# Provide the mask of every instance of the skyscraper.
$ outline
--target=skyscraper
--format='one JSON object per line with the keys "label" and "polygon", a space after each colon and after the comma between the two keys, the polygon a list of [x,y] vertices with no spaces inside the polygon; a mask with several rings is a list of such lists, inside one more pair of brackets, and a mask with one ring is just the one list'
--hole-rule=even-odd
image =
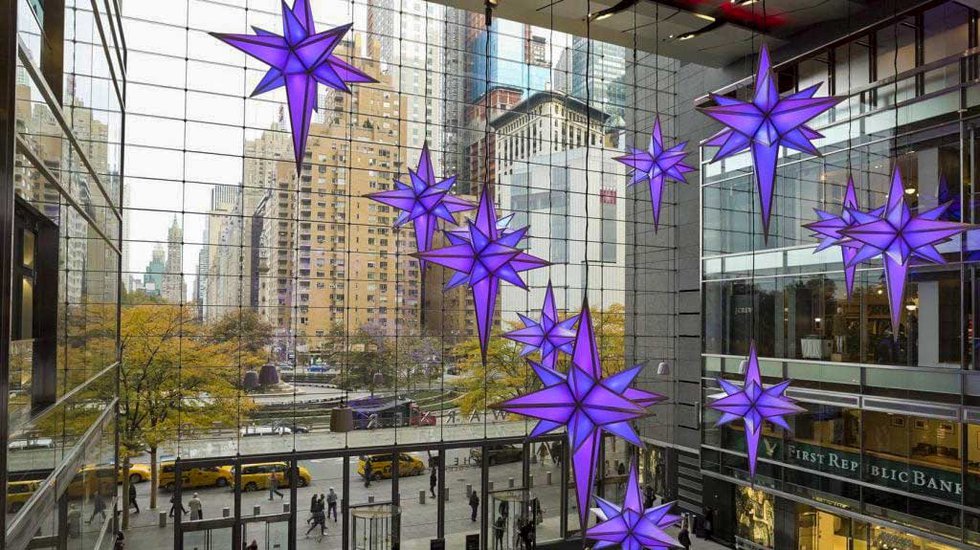
{"label": "skyscraper", "polygon": [[183,231],[175,215],[168,231],[168,238],[166,264],[162,279],[160,292],[164,300],[173,303],[183,303],[186,298],[186,286],[183,280],[183,263],[182,259]]}
{"label": "skyscraper", "polygon": [[[567,77],[570,95],[584,101],[588,98],[590,103],[615,116],[624,117],[626,106],[626,86],[625,82],[626,66],[626,48],[616,45],[592,40],[591,46],[586,38],[577,36],[572,38],[572,44],[569,51],[570,63],[570,72]],[[586,62],[591,54],[591,64]]]}

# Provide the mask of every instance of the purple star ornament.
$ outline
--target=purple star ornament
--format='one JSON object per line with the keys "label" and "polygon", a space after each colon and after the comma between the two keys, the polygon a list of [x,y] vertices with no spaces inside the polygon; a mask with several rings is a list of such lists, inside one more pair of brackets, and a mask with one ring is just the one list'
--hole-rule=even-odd
{"label": "purple star ornament", "polygon": [[784,394],[791,382],[786,380],[767,388],[762,387],[759,362],[754,340],[750,347],[750,354],[744,384],[740,387],[720,378],[716,379],[725,392],[710,396],[717,399],[707,406],[723,413],[715,426],[722,426],[740,418],[743,419],[751,477],[755,477],[758,448],[762,432],[763,421],[767,420],[774,424],[787,430],[791,430],[783,417],[806,411]]}
{"label": "purple star ornament", "polygon": [[349,93],[348,83],[368,83],[377,81],[365,73],[340,59],[332,53],[353,24],[348,24],[319,33],[315,32],[313,17],[309,0],[295,0],[292,10],[283,2],[282,6],[283,22],[283,37],[253,26],[256,35],[211,33],[214,37],[271,66],[252,93],[251,97],[285,86],[290,115],[297,175],[301,170],[312,112],[317,109],[317,83]]}
{"label": "purple star ornament", "polygon": [[913,257],[933,263],[942,264],[947,263],[935,246],[950,240],[954,236],[975,228],[973,225],[943,220],[943,216],[949,207],[949,203],[913,215],[905,200],[904,186],[900,170],[896,167],[893,172],[892,181],[886,204],[877,215],[851,210],[858,223],[841,230],[841,234],[860,245],[850,263],[854,265],[880,255],[884,264],[885,278],[891,314],[893,337],[897,338],[901,315],[904,303],[905,287],[910,262]]}
{"label": "purple star ornament", "polygon": [[596,512],[600,522],[586,531],[586,538],[598,541],[592,548],[597,549],[618,547],[623,550],[662,549],[680,548],[683,546],[673,537],[665,532],[666,528],[676,525],[681,521],[681,517],[670,512],[675,503],[667,503],[647,509],[643,509],[635,459],[631,464],[624,500],[622,506],[618,506],[598,496],[594,497],[598,508]]}
{"label": "purple star ornament", "polygon": [[[395,179],[395,189],[369,194],[371,199],[401,211],[395,222],[395,227],[399,227],[409,222],[413,222],[418,252],[431,250],[433,238],[439,219],[456,225],[455,213],[474,209],[475,205],[457,197],[448,194],[455,183],[456,175],[439,181],[435,176],[427,143],[423,147],[416,172],[409,169],[409,183],[404,183]],[[426,265],[424,261],[420,261],[421,270],[424,274]]]}
{"label": "purple star ornament", "polygon": [[574,326],[578,319],[578,314],[561,321],[558,316],[552,285],[549,280],[545,295],[545,299],[541,309],[541,321],[535,321],[523,315],[518,314],[525,327],[503,334],[505,338],[524,344],[521,355],[526,356],[536,351],[540,352],[542,365],[554,369],[560,351],[567,354],[572,354],[572,343],[575,337]]}
{"label": "purple star ornament", "polygon": [[720,147],[711,161],[714,162],[750,149],[755,170],[764,234],[767,241],[774,190],[777,158],[780,146],[817,156],[821,155],[811,140],[823,137],[820,133],[808,127],[806,123],[845,99],[841,97],[813,98],[820,83],[780,99],[775,79],[772,73],[770,57],[764,44],[760,52],[758,70],[756,75],[753,100],[748,102],[725,96],[710,94],[716,105],[697,109],[726,127],[706,141],[706,145]]}
{"label": "purple star ornament", "polygon": [[656,116],[649,145],[647,150],[633,148],[629,154],[614,159],[633,169],[632,179],[629,185],[634,185],[644,180],[648,180],[655,228],[658,229],[664,183],[667,178],[687,184],[685,174],[695,169],[683,162],[688,153],[683,150],[688,142],[683,142],[670,148],[664,148],[663,138],[659,116]]}
{"label": "purple star ornament", "polygon": [[586,301],[580,316],[573,346],[571,363],[567,375],[529,360],[544,388],[490,407],[533,418],[539,421],[528,437],[535,438],[565,425],[572,459],[581,527],[585,530],[603,430],[615,434],[636,445],[642,444],[629,422],[646,415],[647,407],[664,400],[664,396],[629,387],[643,366],[638,365],[606,378],[602,378],[602,369],[589,307]]}
{"label": "purple star ornament", "polygon": [[550,265],[547,261],[525,253],[517,247],[527,232],[527,227],[515,230],[501,229],[488,187],[485,186],[481,194],[476,219],[468,222],[468,231],[450,231],[444,232],[451,245],[440,249],[420,251],[414,255],[422,261],[430,262],[457,271],[445,286],[447,290],[465,283],[469,285],[472,291],[483,360],[485,364],[491,328],[500,282],[505,281],[526,290],[527,286],[518,273]]}
{"label": "purple star ornament", "polygon": [[[803,226],[814,231],[814,235],[822,238],[821,242],[814,251],[815,253],[834,246],[839,246],[842,254],[845,275],[847,299],[850,299],[853,291],[855,273],[857,265],[851,261],[857,254],[860,244],[844,236],[841,231],[852,227],[858,223],[852,211],[860,211],[854,184],[853,178],[849,177],[842,208],[841,215],[835,215],[819,209],[814,209],[819,220]],[[881,208],[867,213],[874,216],[880,215]]]}

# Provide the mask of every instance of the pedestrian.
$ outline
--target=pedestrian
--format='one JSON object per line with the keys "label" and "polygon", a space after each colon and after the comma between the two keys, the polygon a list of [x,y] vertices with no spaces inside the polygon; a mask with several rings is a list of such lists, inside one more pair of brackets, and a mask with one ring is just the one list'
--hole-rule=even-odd
{"label": "pedestrian", "polygon": [[179,507],[179,508],[184,515],[188,514],[188,511],[184,507],[180,499],[178,499],[176,493],[170,497],[170,501],[171,505],[169,512],[169,517],[173,518],[175,514],[175,509]]}
{"label": "pedestrian", "polygon": [[653,489],[651,485],[647,484],[644,491],[644,509],[648,509],[653,507],[655,503],[656,497]]}
{"label": "pedestrian", "polygon": [[308,537],[310,532],[312,532],[318,525],[320,528],[320,533],[322,537],[326,531],[325,519],[325,515],[322,507],[318,507],[317,511],[314,514],[314,519],[312,525],[307,529],[306,536]]}
{"label": "pedestrian", "polygon": [[475,490],[472,490],[470,494],[469,500],[469,504],[471,508],[471,521],[474,522],[477,520],[477,514],[480,500]]}
{"label": "pedestrian", "polygon": [[254,538],[246,548],[245,546],[245,550],[259,550],[259,547],[257,542]]}
{"label": "pedestrian", "polygon": [[314,492],[311,497],[310,505],[309,509],[310,513],[310,517],[307,521],[308,525],[312,521],[312,517],[316,510],[318,503],[318,495]]}
{"label": "pedestrian", "polygon": [[[333,487],[330,487],[326,496],[327,508],[327,515],[328,519],[332,514],[335,524],[337,521],[337,512],[338,496]],[[324,496],[321,493],[320,500],[320,505],[322,509]]]}
{"label": "pedestrian", "polygon": [[372,461],[369,456],[365,461],[364,469],[365,485],[365,489],[370,487],[371,480],[373,473],[373,466]]}
{"label": "pedestrian", "polygon": [[524,518],[521,522],[519,529],[519,535],[522,546],[525,550],[531,550],[535,547],[535,543],[533,534],[534,528],[534,523],[528,519]]}
{"label": "pedestrian", "polygon": [[125,537],[122,531],[117,531],[113,548],[113,550],[124,550],[125,546]]}
{"label": "pedestrian", "polygon": [[129,485],[128,495],[129,507],[135,507],[136,509],[135,514],[139,514],[140,510],[139,505],[137,501],[137,492],[134,484],[131,481]]}
{"label": "pedestrian", "polygon": [[688,520],[689,519],[685,518],[682,523],[681,529],[678,536],[678,540],[681,544],[685,550],[689,550],[692,544],[688,525]]}
{"label": "pedestrian", "polygon": [[[94,498],[93,507],[93,511],[90,517],[86,522],[86,524],[91,524],[96,515],[102,515],[102,522],[104,522],[107,516],[106,511],[106,504],[104,498],[100,492],[96,492]],[[81,516],[81,512],[79,512],[79,520]]]}
{"label": "pedestrian", "polygon": [[75,503],[71,503],[67,512],[67,526],[68,536],[71,538],[77,538],[80,534],[80,524],[82,513]]}
{"label": "pedestrian", "polygon": [[282,500],[284,497],[283,493],[278,490],[280,482],[277,472],[274,471],[270,473],[269,480],[269,499],[270,501],[274,500],[274,495],[278,495]]}
{"label": "pedestrian", "polygon": [[539,463],[543,466],[550,453],[548,449],[547,443],[542,442],[539,447],[538,451],[539,459]]}
{"label": "pedestrian", "polygon": [[435,490],[437,486],[438,481],[437,474],[437,469],[432,467],[429,480],[430,492],[431,496],[434,500],[436,497]]}
{"label": "pedestrian", "polygon": [[625,463],[621,461],[616,461],[618,462],[617,469],[617,474],[620,476],[625,476],[627,472],[626,469]]}
{"label": "pedestrian", "polygon": [[505,531],[505,519],[503,516],[499,516],[493,525],[494,545],[494,550],[503,550],[504,546],[503,539]]}
{"label": "pedestrian", "polygon": [[190,519],[193,520],[203,520],[203,506],[198,493],[194,493],[191,499],[189,500],[188,505],[190,508]]}

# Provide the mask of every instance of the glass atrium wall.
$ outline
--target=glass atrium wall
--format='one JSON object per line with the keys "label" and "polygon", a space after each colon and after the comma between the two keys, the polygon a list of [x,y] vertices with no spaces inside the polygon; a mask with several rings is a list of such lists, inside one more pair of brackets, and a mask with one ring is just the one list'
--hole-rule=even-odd
{"label": "glass atrium wall", "polygon": [[16,85],[2,93],[16,116],[4,118],[2,142],[8,146],[0,165],[12,171],[4,174],[3,224],[4,253],[13,259],[3,296],[5,330],[0,371],[5,383],[0,409],[7,413],[2,450],[5,467],[3,548],[91,548],[110,545],[114,537],[113,511],[116,505],[116,394],[119,335],[118,316],[126,51],[119,14],[115,2],[27,2],[5,2],[0,34],[4,36],[4,69],[13,72]]}
{"label": "glass atrium wall", "polygon": [[[296,174],[284,92],[248,97],[266,68],[211,36],[207,32],[249,32],[252,26],[279,32],[281,2],[266,0],[231,3],[195,0],[186,2],[126,2],[122,8],[129,49],[122,319],[125,364],[120,384],[122,414],[128,419],[160,401],[173,406],[145,412],[152,418],[120,426],[120,439],[134,445],[134,469],[161,465],[156,511],[168,511],[171,498],[183,504],[162,528],[156,515],[130,515],[128,539],[143,549],[251,543],[276,545],[282,526],[297,533],[299,547],[317,544],[320,529],[308,526],[312,496],[336,491],[341,519],[321,535],[334,547],[351,547],[374,524],[387,542],[420,543],[443,536],[450,548],[462,548],[469,534],[489,540],[506,501],[510,520],[536,509],[538,540],[558,539],[577,527],[561,435],[525,446],[531,423],[487,408],[535,383],[518,345],[499,336],[520,324],[519,314],[537,318],[550,280],[561,318],[579,311],[586,286],[607,371],[625,366],[627,229],[650,231],[652,218],[634,202],[648,200],[646,192],[626,193],[626,167],[614,161],[634,134],[649,135],[652,112],[635,112],[643,127],[626,127],[626,88],[648,97],[655,85],[669,90],[672,74],[662,63],[659,77],[631,84],[632,50],[496,18],[489,39],[482,15],[415,0],[313,0],[317,30],[354,22],[336,53],[380,82],[353,86],[351,95],[321,88],[300,175]],[[531,225],[526,250],[553,263],[524,275],[530,292],[504,284],[499,297],[487,370],[482,367],[468,288],[442,291],[452,273],[436,266],[419,271],[412,228],[392,229],[396,213],[364,196],[388,188],[416,167],[423,144],[429,145],[437,177],[457,175],[456,192],[474,203],[486,182],[501,217],[513,214],[512,227]],[[329,412],[343,401],[354,406],[354,431],[331,432]],[[622,442],[608,449],[613,464],[627,459]],[[481,501],[473,522],[467,497],[474,490]],[[150,484],[137,484],[141,507],[151,491]],[[193,498],[202,502],[201,521],[187,505]],[[366,456],[373,457],[370,487],[364,477]],[[268,491],[274,474],[282,497]],[[148,379],[165,381],[149,389],[140,383]]]}
{"label": "glass atrium wall", "polygon": [[[912,265],[898,334],[893,334],[880,262],[861,265],[857,272],[853,296],[848,300],[838,247],[813,254],[817,240],[801,225],[815,220],[814,208],[839,213],[848,177],[853,176],[861,208],[874,208],[884,202],[894,167],[903,173],[906,201],[918,211],[951,201],[948,219],[976,222],[978,90],[976,80],[977,12],[954,1],[880,24],[832,48],[825,47],[776,67],[782,93],[821,83],[821,92],[848,97],[813,126],[826,136],[819,144],[823,158],[784,153],[780,159],[769,242],[763,242],[750,159],[746,154],[710,164],[712,151],[702,149],[702,256],[704,396],[718,392],[714,377],[736,378],[752,337],[758,345],[763,377],[794,379],[792,395],[802,401],[808,412],[789,421],[794,433],[766,431],[756,484],[813,506],[832,507],[875,520],[874,534],[853,535],[854,548],[882,548],[933,538],[951,545],[980,542],[977,453],[980,437],[969,410],[980,402],[971,372],[977,368],[975,321],[977,304],[974,235],[941,246],[946,265]],[[744,438],[740,428],[714,428],[718,414],[705,412],[701,468],[724,479],[747,480]],[[817,548],[805,542],[825,531],[810,510],[801,512],[810,530],[800,531],[799,548]],[[743,84],[725,91],[742,97],[752,92]],[[880,529],[893,530],[898,536],[879,536]]]}

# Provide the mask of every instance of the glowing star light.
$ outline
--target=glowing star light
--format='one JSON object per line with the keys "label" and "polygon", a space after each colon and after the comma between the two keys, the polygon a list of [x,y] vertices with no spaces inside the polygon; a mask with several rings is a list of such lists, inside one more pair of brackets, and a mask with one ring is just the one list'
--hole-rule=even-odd
{"label": "glowing star light", "polygon": [[727,424],[739,418],[743,419],[751,477],[755,476],[758,448],[762,432],[763,421],[767,420],[780,427],[791,430],[783,417],[789,415],[794,415],[805,410],[783,394],[792,381],[786,380],[767,388],[762,387],[759,363],[756,347],[753,340],[750,347],[750,353],[743,386],[739,387],[721,378],[716,379],[725,392],[710,396],[717,399],[707,406],[723,413],[715,426]]}
{"label": "glowing star light", "polygon": [[348,24],[316,34],[309,0],[295,0],[292,10],[282,3],[283,25],[283,37],[253,26],[256,35],[211,33],[215,37],[270,66],[270,68],[252,92],[251,97],[285,86],[290,114],[297,174],[300,173],[308,135],[312,111],[317,109],[317,83],[349,93],[348,83],[377,82],[373,78],[335,56],[333,52],[353,24]]}
{"label": "glowing star light", "polygon": [[748,102],[725,96],[710,94],[717,105],[697,109],[727,127],[707,140],[707,145],[720,147],[711,162],[714,162],[749,149],[754,163],[764,234],[767,240],[769,232],[769,223],[774,192],[776,164],[780,146],[818,156],[819,152],[811,141],[823,136],[805,124],[844,99],[840,97],[813,98],[820,84],[815,85],[781,99],[772,72],[768,49],[763,44],[756,76],[753,101]]}
{"label": "glowing star light", "polygon": [[572,345],[575,335],[573,328],[578,319],[578,314],[561,321],[559,320],[552,287],[549,280],[545,295],[545,299],[541,309],[541,318],[540,323],[523,315],[518,314],[525,327],[503,334],[505,338],[524,344],[521,355],[525,356],[540,350],[542,365],[549,368],[554,368],[560,351],[569,355],[572,351]]}
{"label": "glowing star light", "polygon": [[608,548],[617,546],[623,550],[661,549],[680,548],[683,547],[676,539],[665,532],[666,528],[676,525],[681,521],[681,516],[669,513],[675,503],[668,503],[646,509],[642,507],[642,500],[638,480],[635,459],[631,464],[623,505],[618,506],[597,496],[595,498],[598,508],[596,512],[600,522],[586,531],[586,538],[598,541],[592,548],[597,549]]}
{"label": "glowing star light", "polygon": [[540,420],[528,437],[536,437],[566,425],[575,479],[577,500],[581,527],[586,528],[589,504],[594,485],[600,445],[603,431],[615,434],[636,445],[643,445],[629,422],[645,415],[646,408],[664,399],[664,396],[629,387],[643,366],[638,365],[606,378],[602,378],[602,369],[589,307],[586,302],[581,312],[575,337],[571,362],[567,375],[534,362],[528,361],[545,387],[537,391],[514,398],[491,407]]}
{"label": "glowing star light", "polygon": [[881,255],[884,265],[885,278],[891,314],[893,337],[897,338],[904,298],[905,285],[911,258],[915,257],[930,262],[941,264],[947,263],[935,246],[949,240],[953,237],[974,228],[972,225],[943,220],[942,216],[946,213],[949,203],[913,215],[905,200],[905,190],[900,171],[895,167],[886,204],[881,210],[880,217],[855,210],[850,211],[858,223],[841,231],[843,235],[857,242],[861,246],[849,263],[853,265]]}
{"label": "glowing star light", "polygon": [[527,227],[515,230],[501,229],[488,187],[483,187],[475,221],[469,221],[467,231],[446,231],[445,234],[451,245],[444,248],[417,252],[415,256],[424,261],[429,261],[456,271],[446,285],[448,289],[467,283],[472,291],[482,355],[485,364],[487,349],[500,281],[506,281],[526,290],[527,286],[521,278],[519,272],[547,266],[548,262],[519,250],[517,246],[527,233]]}
{"label": "glowing star light", "polygon": [[[815,232],[815,236],[822,236],[822,241],[813,252],[819,252],[833,246],[839,246],[842,254],[845,276],[847,298],[850,299],[853,291],[855,273],[857,264],[852,262],[861,245],[842,234],[843,230],[850,228],[857,224],[857,220],[852,212],[860,211],[854,185],[853,178],[849,178],[840,216],[817,209],[814,209],[820,220],[803,226]],[[873,216],[880,215],[881,209],[867,213]]]}
{"label": "glowing star light", "polygon": [[648,150],[637,149],[633,148],[630,154],[618,157],[614,159],[634,169],[630,185],[634,185],[644,180],[648,180],[655,228],[658,228],[664,184],[667,178],[686,183],[685,173],[692,172],[694,168],[684,163],[684,158],[689,154],[684,151],[687,142],[683,142],[670,148],[664,148],[660,121],[658,116],[655,121]]}
{"label": "glowing star light", "polygon": [[[404,183],[395,179],[395,189],[367,195],[372,199],[401,211],[395,222],[395,227],[399,227],[409,222],[413,222],[418,252],[431,250],[433,238],[439,218],[451,224],[456,224],[454,213],[473,209],[475,206],[464,200],[448,194],[456,180],[456,175],[443,180],[436,180],[428,147],[426,142],[423,147],[416,172],[409,169],[410,183]],[[420,261],[421,272],[425,272],[425,261]]]}

